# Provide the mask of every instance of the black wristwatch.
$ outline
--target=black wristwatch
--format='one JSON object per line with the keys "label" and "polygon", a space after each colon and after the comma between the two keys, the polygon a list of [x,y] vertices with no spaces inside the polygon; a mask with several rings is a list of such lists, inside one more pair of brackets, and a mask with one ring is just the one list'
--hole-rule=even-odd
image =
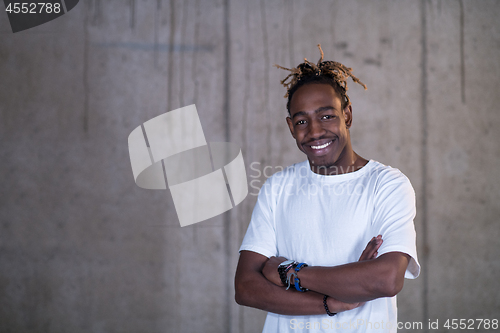
{"label": "black wristwatch", "polygon": [[298,264],[293,260],[287,260],[283,262],[278,266],[278,272],[281,280],[284,286],[285,286],[288,284],[287,277],[287,273],[290,269],[295,267]]}

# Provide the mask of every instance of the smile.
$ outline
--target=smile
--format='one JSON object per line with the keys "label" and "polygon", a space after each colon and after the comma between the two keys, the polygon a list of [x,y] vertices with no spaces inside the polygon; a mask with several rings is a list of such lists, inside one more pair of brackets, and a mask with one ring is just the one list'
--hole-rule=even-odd
{"label": "smile", "polygon": [[329,142],[319,146],[309,146],[313,149],[322,149],[328,146],[333,142],[331,141]]}

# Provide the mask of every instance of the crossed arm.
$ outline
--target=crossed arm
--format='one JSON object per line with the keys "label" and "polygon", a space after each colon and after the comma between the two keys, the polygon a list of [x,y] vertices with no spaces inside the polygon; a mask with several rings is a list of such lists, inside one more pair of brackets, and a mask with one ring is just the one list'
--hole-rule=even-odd
{"label": "crossed arm", "polygon": [[310,290],[303,293],[293,290],[286,290],[281,281],[277,269],[278,265],[287,258],[275,257],[268,258],[252,251],[241,251],[235,278],[235,299],[238,304],[257,308],[270,312],[288,315],[305,315],[324,314],[323,295],[331,296],[327,299],[330,312],[340,312],[356,308],[364,302],[381,297],[391,297],[397,294],[403,287],[404,274],[410,259],[409,255],[399,252],[391,252],[384,254],[377,258],[377,251],[383,241],[379,236],[373,238],[368,244],[358,262],[332,267],[304,267],[298,274],[301,286]]}

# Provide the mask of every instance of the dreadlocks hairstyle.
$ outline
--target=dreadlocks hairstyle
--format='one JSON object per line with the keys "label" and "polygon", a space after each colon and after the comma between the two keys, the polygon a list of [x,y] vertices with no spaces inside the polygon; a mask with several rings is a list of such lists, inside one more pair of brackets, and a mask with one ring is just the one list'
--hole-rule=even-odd
{"label": "dreadlocks hairstyle", "polygon": [[362,83],[359,79],[352,74],[352,68],[349,68],[340,63],[332,61],[323,61],[324,54],[320,44],[318,46],[321,56],[317,64],[311,62],[304,58],[304,62],[300,64],[296,67],[291,69],[276,65],[273,66],[292,72],[280,83],[288,90],[284,97],[288,98],[287,105],[288,112],[290,113],[290,102],[293,95],[301,86],[311,83],[321,83],[331,85],[341,97],[342,109],[343,109],[351,104],[349,97],[346,93],[348,89],[347,84],[347,80],[350,76],[354,82],[363,86],[366,91],[366,85]]}

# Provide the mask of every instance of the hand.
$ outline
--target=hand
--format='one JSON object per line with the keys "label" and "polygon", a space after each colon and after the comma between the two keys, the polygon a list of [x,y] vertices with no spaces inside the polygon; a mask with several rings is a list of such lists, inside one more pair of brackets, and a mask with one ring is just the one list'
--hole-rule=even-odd
{"label": "hand", "polygon": [[373,237],[367,245],[360,257],[359,260],[360,261],[375,259],[378,255],[378,250],[382,244],[383,242],[382,237],[383,236],[379,235],[377,237]]}
{"label": "hand", "polygon": [[337,313],[346,311],[354,309],[366,303],[365,302],[351,303],[345,303],[331,297],[327,297],[327,303],[329,311],[333,313]]}
{"label": "hand", "polygon": [[[378,254],[378,250],[383,243],[382,236],[378,235],[377,237],[373,237],[367,245],[360,257],[359,260],[360,261],[375,259]],[[330,311],[336,313],[351,310],[360,306],[364,304],[364,302],[352,303],[345,303],[331,297],[327,297],[327,304]]]}
{"label": "hand", "polygon": [[283,284],[280,278],[278,271],[278,265],[287,260],[286,258],[282,257],[276,257],[272,256],[266,261],[262,270],[262,274],[270,281],[275,284],[279,286],[283,286]]}

